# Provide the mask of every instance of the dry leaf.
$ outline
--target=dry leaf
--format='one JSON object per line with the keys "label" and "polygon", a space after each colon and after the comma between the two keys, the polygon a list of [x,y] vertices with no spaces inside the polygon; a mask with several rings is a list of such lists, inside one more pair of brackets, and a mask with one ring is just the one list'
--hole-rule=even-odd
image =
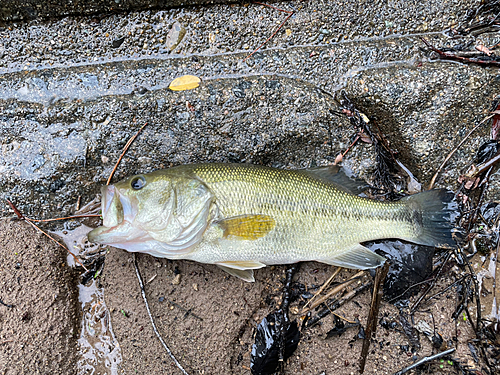
{"label": "dry leaf", "polygon": [[500,105],[498,106],[497,106],[496,110],[490,113],[496,114],[495,115],[492,120],[491,131],[491,139],[494,140],[499,140],[500,136]]}
{"label": "dry leaf", "polygon": [[175,79],[170,83],[169,88],[173,91],[179,91],[190,90],[195,88],[199,86],[201,79],[195,76],[191,75],[185,75]]}
{"label": "dry leaf", "polygon": [[489,56],[490,56],[494,53],[492,51],[485,46],[481,44],[480,44],[475,47],[476,49],[477,50],[484,53]]}
{"label": "dry leaf", "polygon": [[189,103],[189,101],[186,101],[186,108],[191,111],[194,112],[195,110],[194,106]]}
{"label": "dry leaf", "polygon": [[362,129],[359,133],[359,137],[363,143],[364,142],[370,144],[374,143],[373,142],[370,136],[366,134]]}

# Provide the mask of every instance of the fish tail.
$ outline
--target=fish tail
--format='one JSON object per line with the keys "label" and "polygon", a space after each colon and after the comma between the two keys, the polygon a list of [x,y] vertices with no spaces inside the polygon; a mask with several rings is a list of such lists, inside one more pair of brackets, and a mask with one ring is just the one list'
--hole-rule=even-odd
{"label": "fish tail", "polygon": [[454,199],[454,193],[445,189],[437,189],[427,191],[404,198],[413,211],[413,219],[421,229],[416,232],[416,237],[408,240],[423,245],[449,248],[456,247],[455,237],[458,233],[453,224],[458,214],[458,206]]}

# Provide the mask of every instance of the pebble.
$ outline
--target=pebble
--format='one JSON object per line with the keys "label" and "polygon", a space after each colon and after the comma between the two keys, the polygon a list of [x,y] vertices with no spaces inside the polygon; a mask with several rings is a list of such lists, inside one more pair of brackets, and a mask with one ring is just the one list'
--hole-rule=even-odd
{"label": "pebble", "polygon": [[181,275],[179,274],[177,274],[172,281],[172,285],[179,285],[180,283]]}

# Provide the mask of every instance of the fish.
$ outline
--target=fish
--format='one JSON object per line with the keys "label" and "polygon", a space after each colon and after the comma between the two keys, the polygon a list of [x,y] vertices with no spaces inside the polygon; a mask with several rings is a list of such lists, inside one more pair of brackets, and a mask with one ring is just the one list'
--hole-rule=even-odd
{"label": "fish", "polygon": [[102,187],[101,205],[103,220],[102,225],[87,233],[89,242],[109,245],[132,252],[146,253],[160,258],[181,259],[216,265],[232,275],[250,282],[255,281],[253,271],[270,265],[287,264],[305,261],[314,261],[352,269],[370,269],[383,265],[386,259],[361,244],[367,241],[395,238],[418,244],[448,248],[456,246],[451,218],[455,208],[452,201],[453,193],[444,189],[431,190],[406,197],[394,202],[373,200],[356,194],[356,185],[338,168],[330,166],[299,170],[290,170],[247,164],[206,163],[182,165],[145,174],[134,175],[117,183]]}

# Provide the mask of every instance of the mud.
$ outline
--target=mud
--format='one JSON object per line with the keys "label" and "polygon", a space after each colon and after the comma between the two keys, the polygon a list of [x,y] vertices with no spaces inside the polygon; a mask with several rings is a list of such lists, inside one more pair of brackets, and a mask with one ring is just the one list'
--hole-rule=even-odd
{"label": "mud", "polygon": [[0,284],[0,299],[11,307],[0,305],[0,372],[5,375],[24,374],[74,374],[77,358],[77,341],[79,330],[78,299],[75,274],[66,264],[66,251],[58,246],[26,224],[8,219],[1,219],[0,224],[0,273],[2,277]]}

